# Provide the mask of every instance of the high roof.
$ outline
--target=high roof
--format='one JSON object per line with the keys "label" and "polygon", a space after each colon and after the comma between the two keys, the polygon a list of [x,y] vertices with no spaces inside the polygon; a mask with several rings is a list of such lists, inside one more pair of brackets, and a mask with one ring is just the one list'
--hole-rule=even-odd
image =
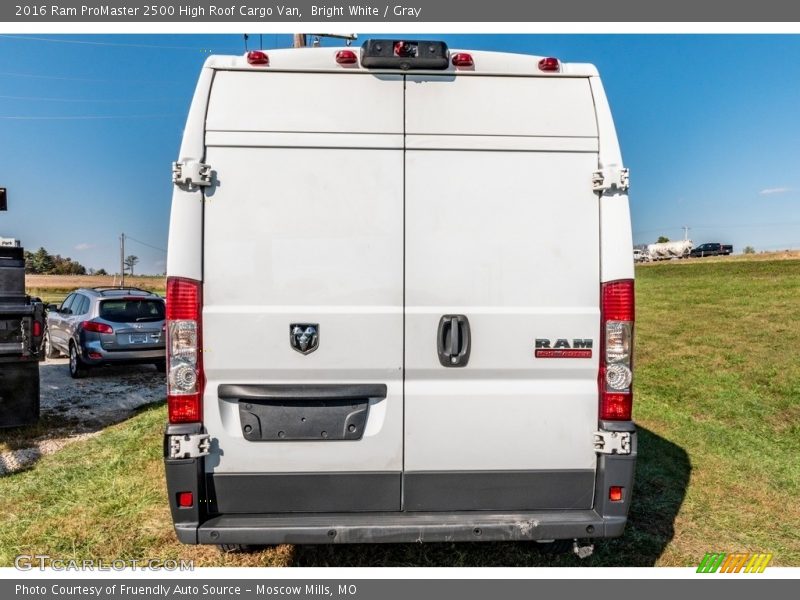
{"label": "high roof", "polygon": [[212,69],[233,70],[302,71],[347,72],[380,72],[403,73],[411,75],[422,73],[440,74],[449,73],[461,75],[466,74],[484,74],[557,77],[562,76],[576,76],[580,77],[597,76],[598,72],[594,65],[583,63],[561,63],[559,72],[542,72],[537,65],[543,56],[457,49],[450,49],[450,55],[464,52],[472,55],[475,67],[465,68],[457,68],[450,64],[447,69],[426,71],[422,70],[402,71],[398,69],[368,69],[361,66],[360,61],[355,65],[339,65],[336,61],[336,52],[347,48],[360,56],[361,47],[319,47],[317,48],[296,48],[263,50],[269,56],[269,66],[256,66],[248,64],[247,55],[213,55],[207,58],[204,66]]}

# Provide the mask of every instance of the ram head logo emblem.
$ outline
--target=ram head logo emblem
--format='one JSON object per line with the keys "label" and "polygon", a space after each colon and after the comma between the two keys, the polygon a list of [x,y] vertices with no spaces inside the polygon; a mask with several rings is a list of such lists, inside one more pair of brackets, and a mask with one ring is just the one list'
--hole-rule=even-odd
{"label": "ram head logo emblem", "polygon": [[293,349],[305,355],[309,354],[317,349],[319,341],[319,324],[296,323],[290,325],[290,343]]}

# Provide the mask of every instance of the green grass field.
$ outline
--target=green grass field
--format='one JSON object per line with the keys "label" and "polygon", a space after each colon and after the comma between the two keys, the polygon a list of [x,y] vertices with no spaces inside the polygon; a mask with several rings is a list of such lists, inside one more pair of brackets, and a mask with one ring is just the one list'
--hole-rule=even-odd
{"label": "green grass field", "polygon": [[280,547],[243,555],[222,555],[213,548],[180,546],[174,539],[165,498],[161,460],[161,431],[166,418],[164,405],[152,406],[95,438],[66,447],[25,472],[0,478],[0,493],[6,506],[0,521],[0,565],[10,565],[18,553],[44,553],[63,558],[193,558],[196,565],[395,566],[534,566],[538,565],[695,566],[706,552],[759,551],[774,553],[773,564],[800,566],[800,346],[800,260],[762,261],[682,261],[640,267],[637,272],[637,334],[635,419],[640,427],[640,452],[630,523],[623,538],[597,543],[594,556],[582,562],[571,556],[549,557],[537,551],[534,544],[431,544]]}

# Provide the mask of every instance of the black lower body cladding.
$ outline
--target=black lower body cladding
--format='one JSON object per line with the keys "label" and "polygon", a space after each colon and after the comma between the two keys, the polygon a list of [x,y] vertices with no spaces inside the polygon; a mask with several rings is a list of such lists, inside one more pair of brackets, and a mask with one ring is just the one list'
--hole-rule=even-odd
{"label": "black lower body cladding", "polygon": [[[616,424],[615,428],[632,432],[631,455],[599,455],[596,471],[405,473],[295,473],[219,474],[205,473],[200,459],[165,459],[169,498],[178,538],[184,543],[219,544],[339,543],[394,543],[424,541],[503,541],[617,537],[623,534],[629,510],[636,458],[636,435],[632,424]],[[192,491],[196,500],[192,509],[178,506],[178,492]],[[611,500],[609,487],[623,487],[622,500]],[[592,495],[581,493],[588,481]],[[172,432],[189,433],[181,428]]]}

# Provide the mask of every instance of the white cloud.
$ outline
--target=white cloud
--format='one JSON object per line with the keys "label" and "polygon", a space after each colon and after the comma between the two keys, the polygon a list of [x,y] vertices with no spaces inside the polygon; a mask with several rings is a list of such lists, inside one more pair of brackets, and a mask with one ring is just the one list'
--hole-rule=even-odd
{"label": "white cloud", "polygon": [[75,250],[80,251],[87,250],[93,248],[93,245],[88,243],[79,243],[81,244],[77,244],[74,248]]}
{"label": "white cloud", "polygon": [[759,193],[759,195],[768,195],[785,193],[793,190],[788,187],[776,187],[774,188],[768,188],[762,189]]}

